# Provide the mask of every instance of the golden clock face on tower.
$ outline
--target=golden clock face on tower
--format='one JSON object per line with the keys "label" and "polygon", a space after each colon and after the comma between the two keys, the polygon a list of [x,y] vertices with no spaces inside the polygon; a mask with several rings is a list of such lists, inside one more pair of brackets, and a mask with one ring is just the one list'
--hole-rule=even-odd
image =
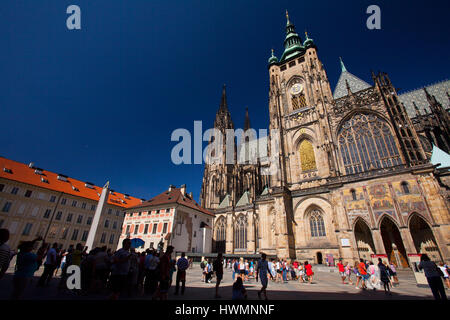
{"label": "golden clock face on tower", "polygon": [[291,94],[296,95],[302,92],[303,90],[303,85],[299,83],[297,83],[292,86],[290,92],[291,90]]}

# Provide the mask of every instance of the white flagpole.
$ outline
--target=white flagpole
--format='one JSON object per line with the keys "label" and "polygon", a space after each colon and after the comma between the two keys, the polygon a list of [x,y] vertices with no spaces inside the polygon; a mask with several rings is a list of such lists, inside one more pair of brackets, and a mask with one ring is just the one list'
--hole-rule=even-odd
{"label": "white flagpole", "polygon": [[89,249],[88,250],[89,252],[92,248],[100,219],[101,216],[107,202],[109,194],[109,181],[108,181],[103,188],[95,213],[89,232],[85,246]]}

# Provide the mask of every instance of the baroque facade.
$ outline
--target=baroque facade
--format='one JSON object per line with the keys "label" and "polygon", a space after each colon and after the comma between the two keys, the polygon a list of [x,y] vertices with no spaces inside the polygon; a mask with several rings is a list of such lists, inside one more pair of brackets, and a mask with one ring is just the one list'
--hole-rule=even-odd
{"label": "baroque facade", "polygon": [[[386,73],[372,74],[373,84],[369,84],[347,71],[341,59],[342,74],[333,93],[325,69],[319,58],[316,45],[307,35],[304,42],[287,16],[286,35],[283,54],[279,60],[273,53],[268,62],[269,85],[269,137],[253,141],[246,140],[239,149],[235,146],[233,157],[238,160],[252,144],[265,143],[269,146],[267,156],[260,156],[256,163],[245,162],[230,164],[225,158],[225,151],[220,162],[205,165],[200,204],[215,213],[213,236],[214,251],[244,256],[261,252],[284,258],[306,259],[320,264],[327,254],[343,258],[349,261],[360,258],[370,259],[370,254],[385,254],[400,267],[409,267],[408,254],[427,253],[432,259],[449,261],[450,224],[448,186],[448,170],[438,170],[430,161],[432,144],[448,152],[449,136],[448,94],[450,86],[448,81],[427,89],[399,95]],[[214,126],[222,132],[235,127],[227,109],[225,86]],[[277,174],[263,175],[262,170],[269,165],[269,159],[276,159],[280,169]],[[275,153],[271,148],[271,141],[279,141],[279,151]],[[251,128],[247,112],[244,130]]]}

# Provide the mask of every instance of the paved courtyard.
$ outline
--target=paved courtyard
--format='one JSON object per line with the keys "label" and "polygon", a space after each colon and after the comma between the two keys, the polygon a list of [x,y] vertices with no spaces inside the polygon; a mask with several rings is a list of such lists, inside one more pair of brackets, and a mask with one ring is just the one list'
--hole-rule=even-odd
{"label": "paved courtyard", "polygon": [[[276,283],[269,281],[268,294],[269,300],[315,300],[319,299],[348,300],[360,299],[369,300],[400,300],[433,299],[430,288],[417,287],[413,273],[409,271],[398,271],[400,285],[392,289],[392,296],[385,295],[383,291],[362,290],[356,289],[354,285],[341,284],[339,276],[335,269],[321,266],[314,266],[315,278],[313,284],[300,283],[296,281],[290,281],[286,283]],[[42,300],[69,300],[73,299],[78,300],[86,299],[91,300],[102,300],[107,298],[107,294],[90,294],[86,296],[80,296],[68,293],[59,293],[56,288],[59,281],[59,275],[53,278],[48,288],[37,288],[36,283],[43,270],[42,266],[36,273],[31,285],[27,287],[23,299]],[[201,271],[198,264],[188,270],[187,275],[186,291],[184,295],[174,296],[174,281],[169,292],[169,300],[214,300],[215,280],[210,283],[202,283],[201,278]],[[8,299],[12,288],[12,268],[10,268],[4,278],[0,280],[0,299]],[[231,299],[232,272],[226,269],[220,290],[221,300]],[[248,292],[248,300],[258,300],[257,291],[262,286],[252,278],[250,282],[245,282],[245,286]],[[130,297],[123,295],[120,299],[150,299],[150,297],[137,295]]]}

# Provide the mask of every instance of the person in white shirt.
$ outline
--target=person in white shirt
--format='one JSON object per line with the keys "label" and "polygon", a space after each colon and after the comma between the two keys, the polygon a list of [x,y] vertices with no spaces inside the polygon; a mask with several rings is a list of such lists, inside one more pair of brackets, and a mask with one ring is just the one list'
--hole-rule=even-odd
{"label": "person in white shirt", "polygon": [[441,270],[444,276],[444,281],[448,289],[450,289],[450,283],[449,278],[448,267],[446,264],[445,266],[443,262],[440,262],[439,267]]}

